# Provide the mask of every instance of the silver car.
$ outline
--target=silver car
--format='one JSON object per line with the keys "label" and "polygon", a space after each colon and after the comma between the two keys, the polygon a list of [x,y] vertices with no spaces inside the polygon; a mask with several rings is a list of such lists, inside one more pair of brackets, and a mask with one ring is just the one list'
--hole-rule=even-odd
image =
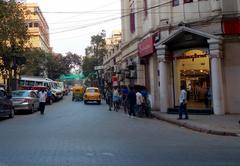
{"label": "silver car", "polygon": [[33,112],[38,110],[39,106],[39,100],[38,96],[35,91],[31,90],[17,90],[12,92],[12,101],[15,111],[23,110],[27,110],[31,112],[29,113],[33,113]]}

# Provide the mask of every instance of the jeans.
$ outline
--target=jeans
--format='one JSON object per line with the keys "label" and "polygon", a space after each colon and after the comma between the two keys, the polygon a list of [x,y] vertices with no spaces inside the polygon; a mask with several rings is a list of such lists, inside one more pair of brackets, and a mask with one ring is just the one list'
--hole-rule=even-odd
{"label": "jeans", "polygon": [[45,107],[45,102],[40,102],[39,105],[39,109],[42,115],[44,113]]}
{"label": "jeans", "polygon": [[179,109],[179,119],[183,119],[182,118],[183,113],[185,115],[185,119],[188,119],[188,114],[186,108],[187,105],[183,103],[181,103]]}
{"label": "jeans", "polygon": [[136,116],[135,113],[135,105],[130,104],[129,111],[129,115],[132,116],[130,115]]}

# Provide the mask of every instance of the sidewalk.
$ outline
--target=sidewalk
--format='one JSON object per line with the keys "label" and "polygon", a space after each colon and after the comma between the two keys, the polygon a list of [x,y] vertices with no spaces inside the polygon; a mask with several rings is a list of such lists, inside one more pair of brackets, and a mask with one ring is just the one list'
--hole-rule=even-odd
{"label": "sidewalk", "polygon": [[240,126],[239,122],[240,118],[240,114],[226,115],[189,115],[189,120],[177,120],[178,116],[177,114],[171,114],[163,113],[155,111],[152,111],[153,116],[158,119],[161,120],[180,126],[196,131],[210,134],[228,136],[240,136]]}

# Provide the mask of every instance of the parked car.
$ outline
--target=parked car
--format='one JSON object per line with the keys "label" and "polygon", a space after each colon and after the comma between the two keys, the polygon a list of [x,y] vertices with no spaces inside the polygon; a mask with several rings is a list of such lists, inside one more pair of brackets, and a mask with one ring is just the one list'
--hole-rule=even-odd
{"label": "parked car", "polygon": [[39,99],[37,93],[33,90],[17,90],[12,92],[12,98],[13,106],[16,112],[17,111],[23,110],[27,110],[31,113],[38,110],[39,106]]}
{"label": "parked car", "polygon": [[53,103],[54,99],[54,98],[50,89],[46,86],[21,86],[20,89],[23,90],[33,90],[37,93],[42,90],[43,90],[47,91],[47,95],[48,94],[46,99],[46,103],[50,105]]}
{"label": "parked car", "polygon": [[86,103],[91,101],[92,102],[96,101],[98,104],[101,104],[101,95],[99,89],[95,87],[88,87],[85,92],[83,98],[85,105]]}
{"label": "parked car", "polygon": [[2,88],[0,88],[0,116],[9,116],[9,118],[13,118],[14,116],[14,108],[11,100],[11,96],[7,95],[6,91]]}

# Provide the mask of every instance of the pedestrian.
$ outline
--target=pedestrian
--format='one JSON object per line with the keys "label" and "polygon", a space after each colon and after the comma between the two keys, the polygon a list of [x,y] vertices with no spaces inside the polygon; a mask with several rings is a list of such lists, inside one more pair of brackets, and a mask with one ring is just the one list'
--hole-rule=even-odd
{"label": "pedestrian", "polygon": [[53,101],[52,98],[52,92],[49,86],[47,89],[47,97],[46,102],[47,100],[50,105],[51,105]]}
{"label": "pedestrian", "polygon": [[124,112],[126,115],[127,112],[128,104],[127,100],[128,102],[127,98],[129,91],[127,87],[125,86],[123,86],[121,90],[122,98],[122,103],[124,108]]}
{"label": "pedestrian", "polygon": [[143,115],[142,105],[143,103],[143,97],[141,93],[140,94],[140,90],[138,90],[136,94],[136,108],[138,116],[142,117]]}
{"label": "pedestrian", "polygon": [[109,107],[109,111],[111,111],[112,103],[112,92],[111,87],[107,87],[106,92],[106,103],[107,103]]}
{"label": "pedestrian", "polygon": [[39,103],[40,101],[39,105],[39,109],[41,114],[44,114],[45,107],[47,95],[47,93],[43,88],[39,93]]}
{"label": "pedestrian", "polygon": [[141,93],[143,97],[143,102],[142,106],[143,112],[144,113],[146,117],[150,117],[151,111],[151,106],[148,93],[147,89],[144,87],[141,91]]}
{"label": "pedestrian", "polygon": [[134,117],[136,116],[135,113],[136,97],[136,94],[133,87],[130,87],[130,93],[129,91],[128,96],[129,110],[129,117],[135,116]]}
{"label": "pedestrian", "polygon": [[188,119],[189,118],[188,115],[186,108],[187,106],[187,92],[184,85],[183,86],[182,84],[181,89],[179,100],[180,105],[179,110],[179,118],[177,119],[182,119],[182,116],[184,113],[185,117],[184,119]]}
{"label": "pedestrian", "polygon": [[119,101],[120,97],[119,92],[117,87],[114,87],[113,92],[113,97],[112,98],[114,110],[115,111],[117,112],[119,108]]}

